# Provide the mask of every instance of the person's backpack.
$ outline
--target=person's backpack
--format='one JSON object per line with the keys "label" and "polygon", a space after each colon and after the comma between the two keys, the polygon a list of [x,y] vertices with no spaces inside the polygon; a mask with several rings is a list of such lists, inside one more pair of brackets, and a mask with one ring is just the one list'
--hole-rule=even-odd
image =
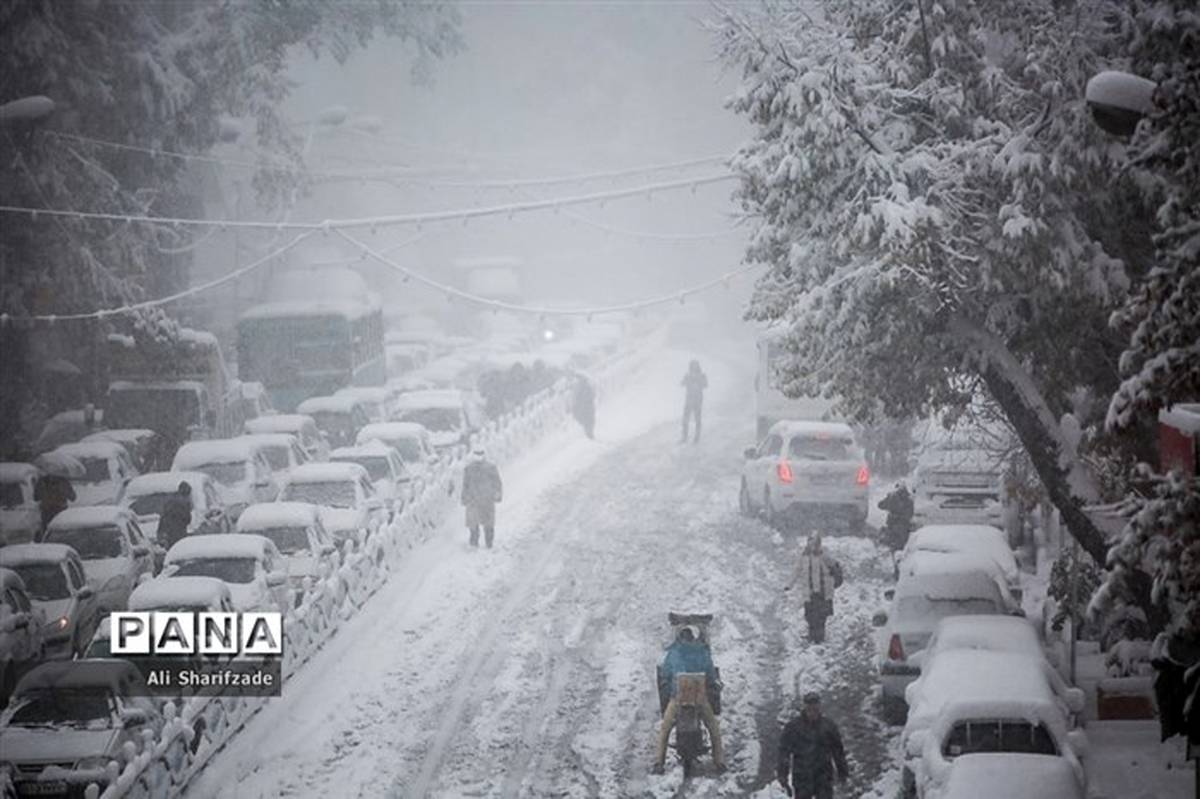
{"label": "person's backpack", "polygon": [[840,587],[844,581],[844,573],[841,564],[831,558],[828,564],[830,573],[833,579],[835,589]]}

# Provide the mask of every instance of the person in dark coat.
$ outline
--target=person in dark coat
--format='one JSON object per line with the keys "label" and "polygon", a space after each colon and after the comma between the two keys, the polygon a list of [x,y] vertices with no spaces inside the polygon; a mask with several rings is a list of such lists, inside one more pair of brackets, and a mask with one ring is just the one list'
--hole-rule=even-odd
{"label": "person in dark coat", "polygon": [[40,476],[37,481],[34,488],[34,500],[39,505],[43,537],[51,520],[68,507],[69,503],[76,499],[76,494],[70,479],[62,475],[46,473]]}
{"label": "person in dark coat", "polygon": [[804,697],[802,712],[785,725],[780,739],[776,777],[786,793],[795,799],[832,799],[835,770],[839,781],[844,783],[849,774],[842,737],[835,723],[821,714],[820,695],[811,692]]}
{"label": "person in dark coat", "polygon": [[894,551],[901,551],[905,546],[912,528],[914,512],[914,504],[911,496],[903,482],[898,482],[894,490],[878,503],[879,509],[886,511],[887,516],[883,532],[884,541]]}
{"label": "person in dark coat", "polygon": [[495,505],[502,500],[502,483],[497,467],[487,459],[482,446],[476,445],[469,461],[464,470],[461,497],[465,508],[466,524],[470,533],[470,546],[478,547],[480,528],[484,529],[486,546],[490,549],[493,545],[495,519]]}
{"label": "person in dark coat", "polygon": [[595,411],[595,392],[589,380],[582,375],[577,374],[575,377],[572,401],[572,413],[583,429],[589,439],[594,439]]}
{"label": "person in dark coat", "polygon": [[685,405],[682,423],[682,432],[681,443],[686,442],[688,438],[689,420],[694,417],[695,423],[694,442],[698,442],[701,431],[701,426],[703,394],[708,385],[706,376],[701,369],[698,360],[692,360],[689,365],[689,369],[680,383],[685,389]]}
{"label": "person in dark coat", "polygon": [[157,541],[164,550],[168,550],[177,542],[187,536],[192,517],[193,507],[190,484],[185,481],[181,481],[176,492],[169,497],[164,504],[160,517],[157,533]]}

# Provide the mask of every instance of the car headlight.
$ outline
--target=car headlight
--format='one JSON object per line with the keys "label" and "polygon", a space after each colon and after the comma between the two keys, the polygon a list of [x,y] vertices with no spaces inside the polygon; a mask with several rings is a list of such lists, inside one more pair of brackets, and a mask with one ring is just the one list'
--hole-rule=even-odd
{"label": "car headlight", "polygon": [[63,633],[69,629],[71,625],[71,619],[67,616],[62,616],[52,621],[46,625],[46,633],[53,635]]}

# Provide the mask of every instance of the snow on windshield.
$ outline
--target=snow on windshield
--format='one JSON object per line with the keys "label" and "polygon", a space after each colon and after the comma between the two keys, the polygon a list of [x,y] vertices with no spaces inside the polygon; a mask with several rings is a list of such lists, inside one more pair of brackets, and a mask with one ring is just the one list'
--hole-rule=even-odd
{"label": "snow on windshield", "polygon": [[335,458],[331,458],[331,462],[344,463],[352,463],[360,465],[367,471],[372,482],[392,477],[388,459],[383,456],[364,456],[344,457],[340,456]]}
{"label": "snow on windshield", "polygon": [[904,618],[945,618],[950,616],[974,614],[994,614],[1001,611],[992,600],[981,598],[933,598],[922,596],[901,597],[897,604],[897,614]]}
{"label": "snow on windshield", "polygon": [[256,570],[256,560],[251,558],[198,558],[175,562],[176,569],[170,573],[172,577],[196,576],[213,577],[229,583],[243,584],[254,582]]}
{"label": "snow on windshield", "polygon": [[320,482],[308,482],[290,483],[284,490],[280,500],[305,502],[317,505],[346,508],[355,506],[357,499],[353,483],[349,481],[324,481]]}
{"label": "snow on windshield", "polygon": [[195,470],[205,473],[218,483],[227,486],[236,485],[244,481],[246,477],[246,467],[244,463],[234,462],[230,463],[213,463],[196,466]]}
{"label": "snow on windshield", "polygon": [[284,526],[261,529],[256,529],[253,533],[266,537],[274,543],[281,554],[291,555],[309,551],[310,545],[306,530],[301,527]]}
{"label": "snow on windshield", "polygon": [[461,415],[457,409],[449,408],[425,408],[403,411],[399,417],[401,421],[420,423],[429,430],[441,432],[458,430],[461,426]]}

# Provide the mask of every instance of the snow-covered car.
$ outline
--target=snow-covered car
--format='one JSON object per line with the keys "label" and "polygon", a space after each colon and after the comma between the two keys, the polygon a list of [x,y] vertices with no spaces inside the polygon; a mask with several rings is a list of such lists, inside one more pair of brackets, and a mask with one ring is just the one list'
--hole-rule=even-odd
{"label": "snow-covered car", "polygon": [[358,401],[365,411],[370,422],[384,422],[390,417],[391,409],[391,394],[382,386],[350,386],[337,390],[333,396],[349,397]]}
{"label": "snow-covered car", "polygon": [[305,464],[287,475],[279,501],[310,503],[318,506],[325,527],[339,545],[350,539],[361,541],[372,534],[387,520],[389,513],[385,502],[377,494],[365,468],[353,463]]}
{"label": "snow-covered car", "polygon": [[854,441],[853,433],[849,426],[841,423],[784,420],[773,424],[758,447],[746,449],[739,494],[739,508],[748,515],[761,513],[769,523],[774,524],[794,516],[807,518],[815,514],[830,516],[843,520],[855,531],[861,530],[867,517],[870,479],[863,452]]}
{"label": "snow-covered car", "polygon": [[308,503],[281,501],[250,506],[242,515],[237,524],[237,533],[258,535],[270,539],[286,562],[289,579],[299,602],[306,578],[318,580],[331,573],[338,565],[337,549],[332,537],[325,528],[318,507]]}
{"label": "snow-covered car", "polygon": [[8,568],[0,568],[0,704],[6,701],[12,693],[19,675],[43,658],[45,616],[34,607],[20,575]]}
{"label": "snow-covered car", "polygon": [[247,420],[243,426],[245,434],[260,434],[285,433],[294,435],[310,461],[323,461],[327,459],[329,448],[328,442],[312,417],[304,414],[274,414]]}
{"label": "snow-covered car", "polygon": [[20,575],[33,608],[43,616],[44,658],[70,658],[81,653],[92,635],[100,617],[99,604],[93,588],[88,585],[83,563],[73,548],[63,544],[23,544],[0,548],[0,567],[9,569]]}
{"label": "snow-covered car", "polygon": [[33,541],[41,528],[40,510],[34,498],[34,491],[39,472],[31,463],[3,462],[0,466],[0,546],[17,543]]}
{"label": "snow-covered car", "polygon": [[129,610],[141,612],[236,612],[231,591],[227,583],[220,579],[201,576],[174,576],[155,579],[142,584],[132,594],[129,601]]}
{"label": "snow-covered car", "polygon": [[150,543],[144,536],[133,513],[126,508],[109,505],[96,506],[68,508],[55,516],[48,527],[42,542],[62,544],[72,547],[81,559],[88,584],[95,592],[100,607],[105,610],[123,610],[130,594],[139,582],[154,574],[154,552]]}
{"label": "snow-covered car", "polygon": [[40,454],[50,451],[64,444],[78,441],[101,426],[104,418],[103,408],[85,408],[62,411],[49,418],[44,424],[33,446],[33,452]]}
{"label": "snow-covered car", "polygon": [[154,459],[160,454],[161,438],[154,430],[143,428],[123,428],[121,429],[106,429],[92,433],[82,439],[79,443],[88,443],[94,441],[113,441],[122,445],[125,448],[138,472],[147,472],[156,469],[159,465]]}
{"label": "snow-covered car", "polygon": [[332,448],[352,444],[358,431],[371,421],[365,408],[359,400],[351,396],[324,396],[308,398],[299,404],[297,412],[312,417]]}
{"label": "snow-covered car", "polygon": [[369,425],[360,430],[356,438],[356,443],[360,446],[376,439],[396,450],[404,462],[408,472],[417,477],[425,476],[439,456],[433,445],[429,432],[423,425],[415,422],[389,422]]}
{"label": "snow-covered car", "polygon": [[255,611],[286,611],[293,605],[286,562],[272,541],[259,535],[232,533],[188,537],[178,542],[168,551],[160,580],[192,576],[216,578],[228,584],[235,609],[240,612]]}
{"label": "snow-covered car", "polygon": [[246,442],[263,454],[272,469],[272,477],[278,487],[285,475],[292,469],[304,463],[309,462],[309,458],[294,435],[282,433],[272,434],[246,434],[234,439]]}
{"label": "snow-covered car", "polygon": [[330,463],[352,463],[361,466],[366,470],[378,496],[384,501],[392,514],[399,512],[411,501],[417,489],[413,478],[399,454],[394,448],[378,440],[371,440],[364,444],[336,449],[330,455]]}
{"label": "snow-covered car", "polygon": [[1086,799],[1086,793],[1068,759],[1043,755],[1012,752],[959,754],[950,767],[945,786],[939,791],[931,791],[930,799],[1031,799]]}
{"label": "snow-covered car", "polygon": [[913,552],[961,553],[978,555],[992,560],[1006,581],[1011,594],[1019,600],[1022,594],[1020,571],[1016,558],[1003,532],[998,528],[989,525],[969,524],[939,524],[924,526],[912,532],[899,558],[902,565]]}
{"label": "snow-covered car", "polygon": [[126,449],[116,441],[93,441],[64,444],[52,452],[76,458],[83,466],[86,472],[83,476],[70,479],[77,497],[72,504],[78,506],[101,505],[112,505],[117,503],[127,482],[138,473]]}
{"label": "snow-covered car", "polygon": [[1003,526],[1002,494],[1002,467],[996,455],[963,442],[948,440],[932,445],[919,455],[913,479],[914,507],[913,524],[922,525],[937,523],[973,523]]}
{"label": "snow-covered car", "polygon": [[157,738],[164,722],[139,670],[129,661],[110,659],[44,663],[21,678],[8,709],[0,717],[0,746],[17,796],[83,796],[86,785],[95,782],[102,788],[110,782],[108,762],[121,761],[127,744],[140,753],[146,732]]}
{"label": "snow-covered car", "polygon": [[930,678],[914,705],[900,743],[905,756],[902,791],[923,798],[935,795],[946,782],[951,765],[960,754],[1008,752],[1063,758],[1075,775],[1081,789],[1087,783],[1079,757],[1086,752],[1086,736],[1080,731],[1070,731],[1067,712],[1046,676],[1050,667],[1042,658],[1013,653],[960,650],[942,653],[930,666]]}
{"label": "snow-covered car", "polygon": [[908,560],[912,570],[903,576],[895,587],[884,592],[890,603],[888,610],[876,613],[873,622],[878,629],[876,638],[884,717],[896,723],[904,717],[906,707],[905,688],[921,675],[920,658],[913,657],[924,650],[938,623],[944,618],[960,615],[1015,615],[1021,612],[1017,603],[1008,592],[1005,583],[989,565],[975,557],[958,554],[918,553]]}
{"label": "snow-covered car", "polygon": [[216,482],[221,500],[231,518],[235,520],[244,508],[251,504],[273,500],[278,491],[271,467],[263,453],[247,442],[238,438],[187,442],[177,452],[172,465],[172,471],[197,471],[207,474]]}
{"label": "snow-covered car", "polygon": [[157,542],[157,532],[163,507],[168,499],[177,492],[180,483],[185,482],[191,486],[192,516],[187,531],[187,535],[228,532],[232,530],[232,523],[225,510],[215,481],[206,473],[195,471],[179,471],[175,472],[157,472],[140,475],[129,482],[120,504],[130,509],[136,516],[142,531],[147,537]]}
{"label": "snow-covered car", "polygon": [[422,367],[429,361],[429,351],[427,346],[419,343],[396,343],[385,341],[386,372],[391,377],[401,376],[413,372]]}
{"label": "snow-covered car", "polygon": [[396,399],[393,417],[396,422],[412,422],[420,424],[428,430],[431,442],[437,448],[442,449],[468,443],[471,435],[483,425],[483,413],[478,401],[471,393],[453,389],[416,391],[403,394]]}

